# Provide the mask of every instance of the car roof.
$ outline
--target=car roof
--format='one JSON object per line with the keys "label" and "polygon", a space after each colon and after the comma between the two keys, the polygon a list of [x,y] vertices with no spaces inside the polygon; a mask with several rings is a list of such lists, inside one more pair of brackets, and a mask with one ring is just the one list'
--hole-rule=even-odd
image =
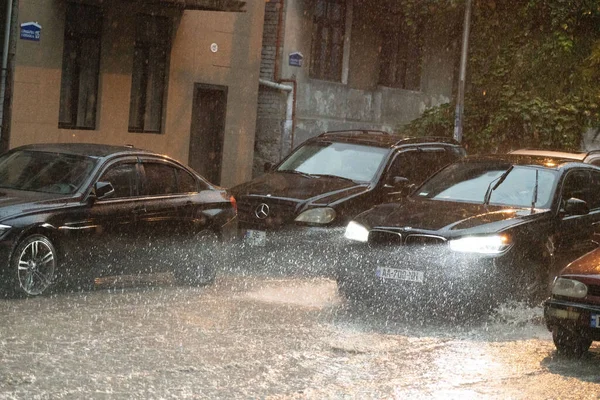
{"label": "car roof", "polygon": [[509,153],[512,154],[527,155],[548,157],[582,161],[586,159],[590,155],[596,153],[600,153],[600,150],[584,151],[569,152],[556,150],[534,149],[525,148],[512,151]]}
{"label": "car roof", "polygon": [[318,141],[322,140],[346,142],[373,146],[390,148],[423,144],[434,144],[460,146],[458,142],[451,138],[430,136],[424,137],[414,137],[375,130],[351,130],[331,131],[325,132],[312,139]]}
{"label": "car roof", "polygon": [[582,166],[599,169],[593,165],[584,163],[580,160],[571,158],[566,158],[558,156],[520,154],[511,152],[506,154],[504,154],[471,155],[460,160],[459,162],[488,162],[509,163],[515,165],[524,165],[538,166],[556,170],[571,167]]}
{"label": "car roof", "polygon": [[157,154],[146,150],[138,149],[128,145],[122,146],[88,143],[46,143],[42,144],[31,144],[18,147],[10,151],[21,150],[47,152],[53,152],[92,157],[97,158],[102,158],[117,154],[136,154],[157,155]]}

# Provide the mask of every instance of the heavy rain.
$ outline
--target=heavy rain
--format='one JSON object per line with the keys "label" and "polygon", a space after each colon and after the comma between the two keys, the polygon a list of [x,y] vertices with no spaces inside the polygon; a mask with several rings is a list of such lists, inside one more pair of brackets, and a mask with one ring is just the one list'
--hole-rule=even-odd
{"label": "heavy rain", "polygon": [[352,399],[600,399],[600,4],[593,0],[530,0],[523,2],[496,0],[0,0],[0,399],[256,399],[275,400]]}
{"label": "heavy rain", "polygon": [[463,321],[437,314],[434,318],[424,309],[406,313],[391,304],[366,304],[349,302],[339,297],[329,261],[337,254],[263,254],[259,249],[231,245],[213,250],[219,261],[216,284],[202,287],[177,286],[169,273],[97,278],[94,290],[58,293],[30,299],[4,300],[0,306],[0,355],[0,397],[9,399],[144,398],[178,399],[233,398],[298,399],[512,398],[516,399],[597,398],[600,388],[597,367],[600,356],[600,347],[593,345],[588,355],[575,359],[558,355],[543,321],[541,306],[528,307],[522,304],[501,304],[495,311],[476,320]]}

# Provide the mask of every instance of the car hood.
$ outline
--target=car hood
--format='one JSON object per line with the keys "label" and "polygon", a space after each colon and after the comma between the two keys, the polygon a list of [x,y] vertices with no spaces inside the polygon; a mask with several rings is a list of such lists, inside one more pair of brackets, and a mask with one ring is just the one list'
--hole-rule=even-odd
{"label": "car hood", "polygon": [[381,205],[363,214],[359,218],[365,221],[368,226],[372,228],[378,227],[385,228],[400,228],[404,230],[425,231],[431,233],[435,233],[445,237],[459,236],[466,233],[473,234],[484,234],[497,232],[530,219],[540,218],[547,210],[536,210],[532,212],[530,208],[511,208],[507,207],[468,203],[417,199],[408,198],[400,203]]}
{"label": "car hood", "polygon": [[332,177],[310,177],[294,174],[272,172],[263,175],[251,181],[234,187],[230,189],[231,193],[236,197],[249,196],[259,196],[279,198],[298,201],[299,202],[309,202],[327,205],[339,200],[368,190],[368,184],[362,183],[357,183],[340,178]]}
{"label": "car hood", "polygon": [[562,270],[560,275],[585,276],[583,277],[598,279],[600,282],[600,249],[586,254],[571,263],[566,267]]}
{"label": "car hood", "polygon": [[64,195],[60,195],[36,192],[1,189],[0,190],[0,220],[3,220],[20,213],[31,212],[50,207],[54,207],[67,201]]}

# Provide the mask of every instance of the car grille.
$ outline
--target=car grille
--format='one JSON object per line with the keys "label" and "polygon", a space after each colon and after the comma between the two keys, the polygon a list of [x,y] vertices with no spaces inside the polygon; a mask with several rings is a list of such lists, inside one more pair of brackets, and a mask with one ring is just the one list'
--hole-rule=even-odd
{"label": "car grille", "polygon": [[437,236],[425,235],[420,235],[410,234],[406,239],[406,245],[433,245],[444,244],[446,241],[446,239]]}
{"label": "car grille", "polygon": [[588,285],[588,295],[600,297],[600,286],[598,285]]}
{"label": "car grille", "polygon": [[397,232],[380,230],[375,230],[370,231],[368,239],[369,244],[374,245],[401,245],[403,238],[401,234]]}
{"label": "car grille", "polygon": [[[242,197],[237,201],[238,209],[238,219],[245,225],[250,225],[255,227],[268,228],[275,228],[293,220],[295,216],[296,212],[297,203],[293,202],[267,198],[254,198]],[[256,209],[262,204],[268,205],[268,215],[263,219],[256,217]]]}
{"label": "car grille", "polygon": [[412,234],[405,236],[399,232],[389,230],[373,229],[369,234],[368,240],[370,244],[375,245],[419,245],[424,246],[442,244],[446,243],[446,239],[437,236],[418,234]]}

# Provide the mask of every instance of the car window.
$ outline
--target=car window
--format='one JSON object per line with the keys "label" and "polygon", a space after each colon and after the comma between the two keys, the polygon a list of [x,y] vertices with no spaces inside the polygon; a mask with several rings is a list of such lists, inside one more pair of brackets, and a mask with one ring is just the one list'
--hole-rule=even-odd
{"label": "car window", "polygon": [[437,148],[428,148],[411,150],[399,153],[395,158],[389,168],[387,175],[390,177],[398,176],[407,178],[411,183],[420,184],[428,177],[444,166],[450,163],[460,156],[457,154],[450,154],[443,148],[435,147]]}
{"label": "car window", "polygon": [[109,167],[99,179],[100,182],[110,182],[114,189],[114,193],[109,198],[123,198],[135,196],[137,195],[136,163],[131,163],[125,163],[119,164]]}
{"label": "car window", "polygon": [[198,190],[196,179],[192,175],[186,171],[182,169],[178,169],[179,189],[179,193],[184,193],[197,192]]}
{"label": "car window", "polygon": [[[504,205],[520,207],[530,207],[535,199],[535,206],[539,208],[549,208],[552,200],[557,178],[557,172],[542,168],[518,166],[512,167],[508,164],[468,162],[453,164],[447,167],[424,184],[414,195],[418,197],[440,200],[483,203],[489,190],[489,204]],[[508,174],[501,180],[504,173]],[[495,186],[500,181],[499,186]]]}
{"label": "car window", "polygon": [[299,148],[285,161],[278,167],[276,171],[294,171],[314,175],[333,175],[357,181],[366,182],[373,180],[390,149],[349,143],[329,142],[313,142]]}
{"label": "car window", "polygon": [[143,195],[156,195],[173,194],[178,192],[177,177],[177,170],[173,167],[167,164],[146,162],[144,165],[145,178],[143,188],[144,186]]}
{"label": "car window", "polygon": [[600,208],[600,172],[594,171],[577,170],[568,173],[565,178],[561,197],[563,201],[563,203],[570,198],[575,198],[586,201],[591,209]]}

